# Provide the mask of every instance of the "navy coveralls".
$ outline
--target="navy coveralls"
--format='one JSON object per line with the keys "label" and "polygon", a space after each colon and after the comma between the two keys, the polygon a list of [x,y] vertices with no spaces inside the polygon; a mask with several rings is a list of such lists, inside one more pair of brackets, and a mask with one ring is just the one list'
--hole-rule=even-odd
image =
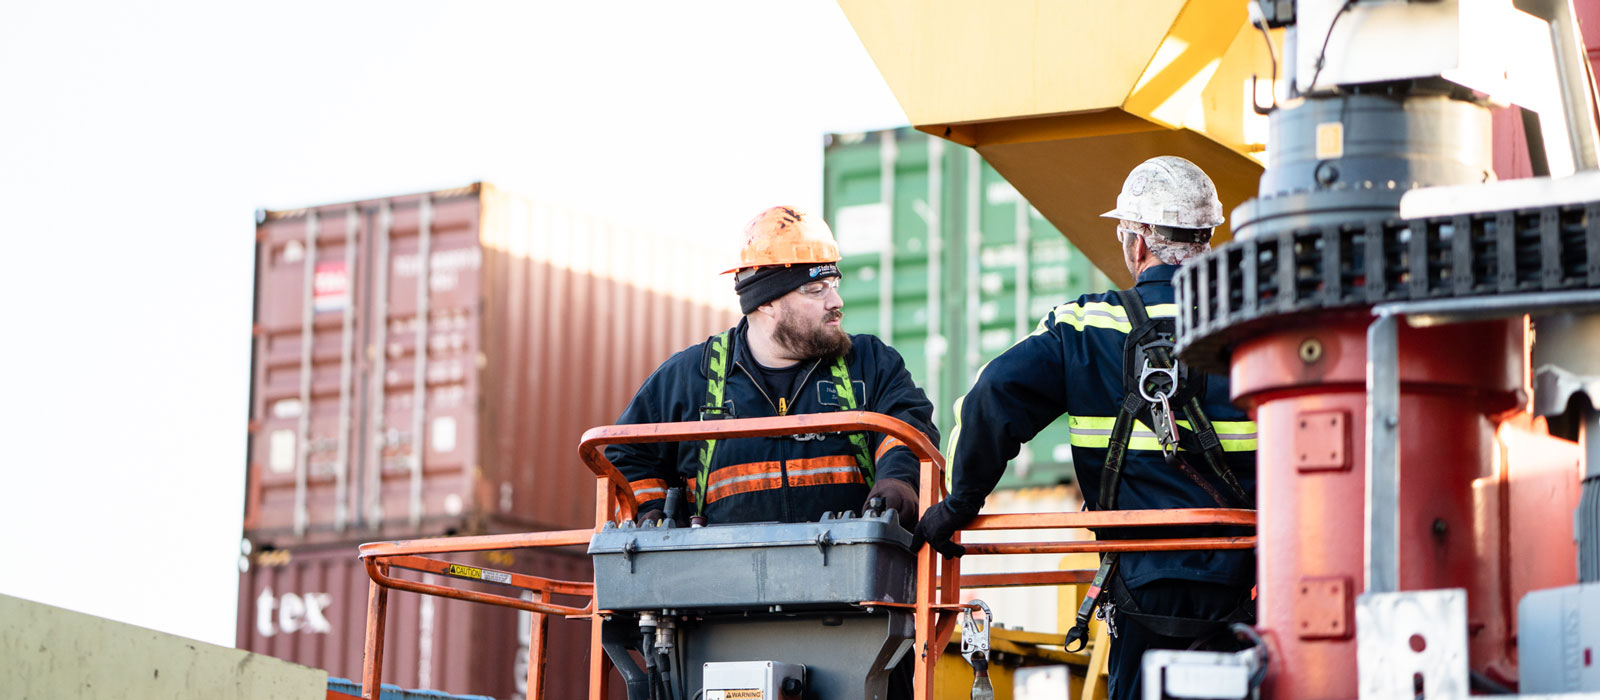
{"label": "navy coveralls", "polygon": [[[711,523],[815,521],[828,512],[859,511],[870,490],[857,462],[858,448],[843,434],[809,435],[718,440],[713,455],[703,512]],[[745,340],[749,321],[741,321],[734,331],[721,415],[705,411],[709,365],[708,341],[683,350],[667,360],[648,378],[618,420],[619,424],[663,423],[718,418],[750,418],[779,416],[778,398],[753,377],[754,363]],[[932,421],[933,405],[911,377],[899,353],[872,335],[856,334],[845,360],[854,389],[856,409],[885,414],[909,423],[938,445],[939,434]],[[606,455],[629,481],[641,512],[662,508],[668,487],[683,487],[686,498],[692,498],[701,468],[700,451],[703,442],[608,445]],[[785,414],[809,414],[845,410],[831,368],[833,360],[806,361]],[[898,478],[917,487],[918,459],[898,440],[879,433],[865,433],[877,478]]]}
{"label": "navy coveralls", "polygon": [[[1119,403],[1125,395],[1123,368],[1125,338],[1132,328],[1114,291],[1082,296],[1047,313],[1032,334],[983,367],[972,390],[957,403],[958,420],[949,450],[953,484],[948,505],[957,512],[977,513],[1022,445],[1063,414],[1067,414],[1075,473],[1089,508],[1098,508],[1101,473]],[[1246,550],[1130,553],[1120,555],[1119,568],[1124,583],[1145,612],[1217,619],[1247,598],[1255,580],[1254,552]],[[1188,475],[1164,462],[1156,438],[1147,425],[1135,424],[1121,476],[1117,510],[1216,507],[1218,502]],[[1227,376],[1206,375],[1202,406],[1220,437],[1229,467],[1252,498],[1255,490],[1256,425],[1230,402]],[[1138,664],[1145,648],[1186,648],[1189,641],[1158,637],[1118,614],[1112,620],[1118,631],[1110,662],[1112,698],[1137,698]],[[1172,277],[1178,266],[1163,265],[1144,270],[1135,287],[1151,318],[1175,316]],[[1108,530],[1098,533],[1105,539],[1249,535],[1248,529],[1191,527]],[[1219,494],[1230,491],[1197,457],[1189,461]],[[1180,430],[1187,433],[1188,422],[1179,420]]]}

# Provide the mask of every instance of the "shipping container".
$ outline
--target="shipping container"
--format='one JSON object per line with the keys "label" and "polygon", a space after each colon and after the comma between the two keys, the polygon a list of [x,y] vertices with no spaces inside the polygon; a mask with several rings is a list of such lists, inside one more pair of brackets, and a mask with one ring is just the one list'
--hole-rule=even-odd
{"label": "shipping container", "polygon": [[575,457],[578,439],[585,429],[613,422],[644,379],[672,353],[733,325],[738,319],[735,297],[716,263],[728,256],[700,245],[613,224],[573,211],[477,184],[464,188],[258,214],[257,269],[245,532],[253,541],[277,547],[472,532],[583,527],[593,523],[593,478]]}
{"label": "shipping container", "polygon": [[[325,670],[333,677],[361,679],[369,580],[354,543],[336,545],[250,551],[241,566],[237,647]],[[523,611],[392,590],[389,597],[383,680],[401,687],[490,696],[502,700],[524,697],[531,616]],[[590,627],[588,620],[548,618],[546,689],[549,700],[586,698]],[[556,579],[586,581],[593,575],[589,557],[580,550],[539,549],[454,555],[447,560],[474,566],[522,572]],[[450,579],[449,585],[504,594],[512,590]],[[399,571],[399,577],[441,583],[446,578]],[[556,602],[575,605],[582,602],[557,595]]]}
{"label": "shipping container", "polygon": [[[947,440],[955,424],[952,403],[969,389],[981,366],[1030,333],[1046,312],[1085,293],[1108,290],[1112,283],[975,152],[906,127],[878,132],[827,135],[824,150],[824,216],[836,232],[842,255],[840,292],[845,304],[844,324],[850,332],[875,334],[896,348],[936,406],[936,423]],[[1001,487],[1053,484],[1072,480],[1067,424],[1062,419],[1023,447]]]}

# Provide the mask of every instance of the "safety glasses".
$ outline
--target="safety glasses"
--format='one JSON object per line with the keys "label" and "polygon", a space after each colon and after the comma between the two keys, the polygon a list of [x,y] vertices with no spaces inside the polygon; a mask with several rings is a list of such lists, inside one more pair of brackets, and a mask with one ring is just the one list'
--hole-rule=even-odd
{"label": "safety glasses", "polygon": [[830,277],[804,284],[797,289],[799,293],[805,296],[816,299],[821,299],[826,297],[829,291],[833,290],[837,290],[840,282],[840,277]]}

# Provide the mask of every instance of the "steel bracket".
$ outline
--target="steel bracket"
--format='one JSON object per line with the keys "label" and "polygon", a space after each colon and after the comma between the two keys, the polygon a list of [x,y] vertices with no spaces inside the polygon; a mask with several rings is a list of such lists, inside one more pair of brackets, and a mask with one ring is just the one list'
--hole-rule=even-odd
{"label": "steel bracket", "polygon": [[1360,699],[1367,700],[1424,696],[1431,699],[1465,698],[1469,695],[1466,620],[1468,614],[1465,589],[1438,590],[1364,594],[1358,597],[1356,610],[1357,652]]}

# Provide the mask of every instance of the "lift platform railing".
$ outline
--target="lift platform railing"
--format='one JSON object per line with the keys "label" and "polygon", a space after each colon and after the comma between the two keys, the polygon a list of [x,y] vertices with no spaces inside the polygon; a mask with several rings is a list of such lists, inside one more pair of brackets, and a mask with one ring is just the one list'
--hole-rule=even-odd
{"label": "lift platform railing", "polygon": [[[462,566],[423,555],[585,544],[607,521],[637,518],[638,504],[626,479],[603,454],[605,445],[656,442],[675,442],[836,432],[874,431],[899,439],[920,461],[919,510],[924,511],[944,497],[944,458],[926,436],[903,421],[882,414],[860,411],[778,417],[596,427],[586,432],[579,443],[579,457],[597,478],[595,529],[368,543],[359,551],[371,579],[363,676],[363,698],[377,699],[381,672],[387,597],[389,588],[529,611],[533,614],[527,698],[542,698],[545,615],[592,618],[589,691],[592,700],[608,697],[611,664],[601,648],[599,619],[608,612],[594,609],[593,582],[560,581],[536,576]],[[972,606],[958,602],[961,588],[1081,584],[1093,578],[1094,570],[997,573],[961,576],[959,559],[944,560],[927,546],[917,552],[917,590],[913,605],[862,600],[861,605],[909,607],[915,610],[917,664],[914,679],[917,700],[933,698],[935,664],[962,612]],[[1205,508],[1164,510],[980,515],[965,529],[981,531],[1117,527],[1255,525],[1255,511]],[[1208,549],[1245,549],[1255,546],[1255,536],[965,544],[967,556],[1042,553],[1160,551]],[[402,569],[501,585],[529,592],[533,600],[395,578],[390,569]],[[552,602],[553,594],[590,598],[582,608]]]}

